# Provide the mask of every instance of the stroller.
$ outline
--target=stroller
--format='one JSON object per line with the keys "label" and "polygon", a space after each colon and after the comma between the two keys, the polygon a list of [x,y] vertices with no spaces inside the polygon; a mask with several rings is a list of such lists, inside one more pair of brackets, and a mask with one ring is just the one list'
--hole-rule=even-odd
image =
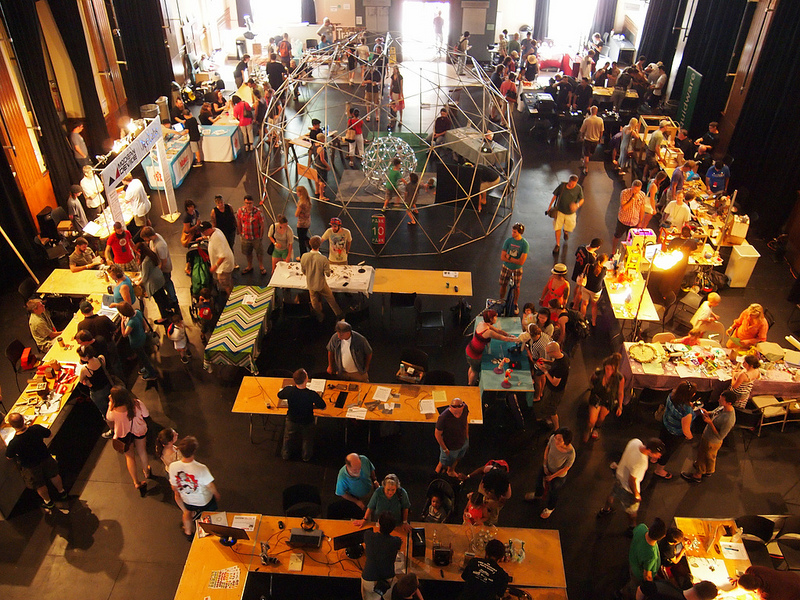
{"label": "stroller", "polygon": [[[421,520],[425,522],[436,522],[440,523],[447,522],[453,512],[455,501],[455,494],[451,485],[446,481],[442,479],[434,479],[429,485],[426,494],[426,502],[421,515]],[[438,496],[441,501],[441,516],[435,516],[430,512],[431,504],[431,497]]]}
{"label": "stroller", "polygon": [[214,292],[215,288],[210,270],[210,260],[208,252],[208,243],[205,239],[190,243],[186,258],[191,274],[191,302],[190,313],[193,323],[202,325],[206,324],[208,320],[206,315],[200,315],[199,297],[200,292],[203,288],[207,288]]}

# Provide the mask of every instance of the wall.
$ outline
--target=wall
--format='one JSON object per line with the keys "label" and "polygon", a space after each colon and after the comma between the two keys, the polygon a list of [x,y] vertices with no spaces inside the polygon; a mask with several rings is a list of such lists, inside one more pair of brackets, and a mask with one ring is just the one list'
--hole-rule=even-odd
{"label": "wall", "polygon": [[497,5],[497,11],[495,39],[501,30],[506,29],[511,33],[518,32],[523,25],[532,27],[534,22],[535,6],[535,1],[525,2],[520,2],[520,0],[498,0]]}
{"label": "wall", "polygon": [[63,103],[63,110],[67,118],[81,118],[85,116],[76,75],[70,59],[52,15],[49,6],[46,2],[37,2],[36,6],[42,31],[55,73],[60,95]]}
{"label": "wall", "polygon": [[315,0],[317,21],[320,25],[325,17],[329,17],[332,23],[348,27],[355,27],[356,4],[355,0]]}
{"label": "wall", "polygon": [[628,40],[638,46],[638,34],[643,28],[647,11],[648,3],[643,0],[618,0],[614,30],[618,33],[625,32]]}

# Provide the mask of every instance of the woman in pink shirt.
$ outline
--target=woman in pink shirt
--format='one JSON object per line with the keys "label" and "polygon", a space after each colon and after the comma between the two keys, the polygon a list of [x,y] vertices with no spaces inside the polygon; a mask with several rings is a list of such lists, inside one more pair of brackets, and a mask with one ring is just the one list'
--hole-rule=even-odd
{"label": "woman in pink shirt", "polygon": [[253,109],[249,104],[241,99],[238,95],[234,95],[231,100],[233,107],[233,115],[238,121],[239,129],[243,135],[244,150],[249,151],[253,149],[253,135],[252,131],[253,117]]}
{"label": "woman in pink shirt", "polygon": [[[110,392],[109,399],[109,405],[106,417],[114,433],[113,438],[122,441],[126,447],[124,452],[127,468],[135,486],[143,498],[147,495],[147,479],[151,477],[151,471],[146,450],[146,437],[148,428],[145,418],[149,416],[149,412],[143,403],[128,390],[121,386],[113,386]],[[136,455],[140,459],[144,480],[139,481],[136,465]]]}

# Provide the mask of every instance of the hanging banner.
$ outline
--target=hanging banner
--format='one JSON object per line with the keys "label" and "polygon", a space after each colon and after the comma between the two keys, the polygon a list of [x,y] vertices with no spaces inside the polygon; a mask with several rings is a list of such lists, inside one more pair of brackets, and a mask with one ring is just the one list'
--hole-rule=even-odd
{"label": "hanging banner", "polygon": [[702,80],[702,75],[697,71],[691,67],[687,67],[687,72],[685,76],[684,84],[677,111],[675,120],[679,123],[682,128],[689,129],[696,103],[698,98],[700,85]]}

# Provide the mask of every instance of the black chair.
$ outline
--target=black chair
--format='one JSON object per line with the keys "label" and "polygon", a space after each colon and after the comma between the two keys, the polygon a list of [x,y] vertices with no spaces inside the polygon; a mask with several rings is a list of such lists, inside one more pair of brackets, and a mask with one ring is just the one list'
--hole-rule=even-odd
{"label": "black chair", "polygon": [[321,497],[319,489],[315,486],[307,484],[297,484],[284,489],[282,496],[282,503],[284,515],[288,517],[320,517],[322,513],[322,506]]}
{"label": "black chair", "polygon": [[391,292],[389,300],[389,327],[392,328],[394,314],[395,310],[406,310],[410,311],[415,309],[416,297],[416,293],[399,293]]}
{"label": "black chair", "polygon": [[[748,409],[735,408],[736,421],[734,428],[742,432],[742,440],[745,452],[747,452],[753,440],[757,435],[763,414],[759,411],[755,411]],[[745,439],[745,434],[749,434],[749,441]]]}
{"label": "black chair", "polygon": [[766,544],[773,540],[775,529],[775,522],[768,518],[758,515],[745,515],[735,519],[736,525],[743,529],[743,535],[752,538],[757,538]]}
{"label": "black chair", "polygon": [[31,277],[26,277],[18,287],[18,293],[23,297],[23,302],[27,302],[34,294],[38,288],[38,285],[35,280]]}
{"label": "black chair", "polygon": [[[421,310],[421,303],[417,300],[414,306],[416,313],[416,344],[422,346],[443,346],[445,341],[445,325],[442,311],[425,311]],[[436,343],[431,344],[421,342],[424,338],[422,334],[428,332],[440,332],[440,340],[438,344]]]}
{"label": "black chair", "polygon": [[687,327],[691,328],[690,320],[699,307],[702,302],[702,297],[693,291],[688,291],[678,302],[673,316],[673,320],[676,320]]}
{"label": "black chair", "polygon": [[423,382],[426,385],[455,385],[455,376],[452,372],[444,370],[433,370],[426,373]]}
{"label": "black chair", "polygon": [[[395,378],[401,382],[416,384],[421,383],[424,376],[428,369],[428,354],[421,350],[414,348],[408,348],[401,351],[401,357],[400,355],[401,364]],[[414,371],[409,373],[409,365]]]}
{"label": "black chair", "polygon": [[779,532],[776,537],[778,546],[789,570],[800,570],[800,516],[796,515],[791,515],[786,518]]}
{"label": "black chair", "polygon": [[[19,391],[21,394],[21,390],[18,379],[18,374],[22,372],[22,370],[19,364],[26,346],[18,339],[14,339],[6,348],[6,356],[10,363],[15,374],[15,381]],[[0,406],[2,406],[2,402],[0,402]]]}
{"label": "black chair", "polygon": [[340,499],[328,505],[327,514],[327,518],[330,519],[342,520],[359,519],[363,517],[365,511],[359,508],[355,503],[345,499]]}

